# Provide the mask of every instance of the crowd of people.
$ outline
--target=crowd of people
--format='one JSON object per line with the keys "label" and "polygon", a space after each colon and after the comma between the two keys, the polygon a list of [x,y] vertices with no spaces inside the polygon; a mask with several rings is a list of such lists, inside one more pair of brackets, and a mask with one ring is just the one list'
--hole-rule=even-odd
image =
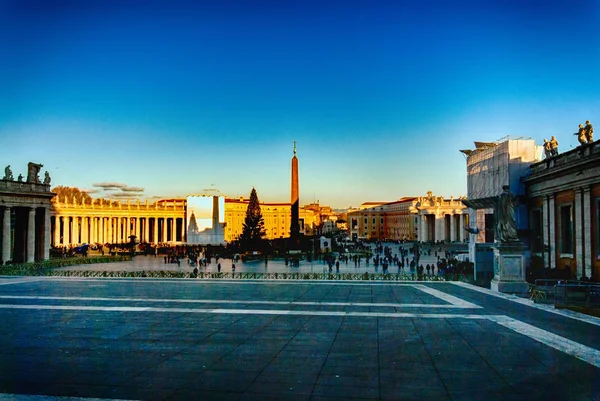
{"label": "crowd of people", "polygon": [[415,245],[411,243],[396,245],[386,244],[377,242],[368,246],[359,253],[333,253],[322,256],[319,260],[328,266],[328,271],[333,274],[334,268],[336,273],[344,272],[339,267],[345,267],[347,272],[348,265],[352,263],[355,271],[363,268],[378,273],[389,274],[393,273],[404,274],[410,274],[419,279],[428,276],[468,275],[473,273],[473,262],[459,260],[457,251],[448,248],[442,243],[428,243]]}

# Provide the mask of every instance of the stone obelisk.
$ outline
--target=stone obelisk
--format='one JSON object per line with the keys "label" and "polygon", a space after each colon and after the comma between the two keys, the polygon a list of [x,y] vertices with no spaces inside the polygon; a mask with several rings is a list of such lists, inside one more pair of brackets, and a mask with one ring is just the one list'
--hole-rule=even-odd
{"label": "stone obelisk", "polygon": [[294,141],[293,158],[292,156],[291,165],[292,169],[291,176],[291,213],[290,236],[293,240],[294,239],[298,238],[300,232],[299,219],[299,188],[298,165],[298,159],[296,155],[296,141]]}
{"label": "stone obelisk", "polygon": [[213,239],[213,243],[220,243],[219,239],[220,235],[219,216],[220,211],[219,210],[219,197],[217,196],[213,196],[212,217],[212,223],[213,231],[212,229]]}

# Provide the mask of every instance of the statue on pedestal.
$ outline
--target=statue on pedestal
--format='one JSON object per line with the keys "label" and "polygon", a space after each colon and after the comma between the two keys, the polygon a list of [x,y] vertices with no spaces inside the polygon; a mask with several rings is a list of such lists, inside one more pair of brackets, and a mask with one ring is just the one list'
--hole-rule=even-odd
{"label": "statue on pedestal", "polygon": [[515,210],[517,199],[510,191],[508,185],[503,185],[503,192],[499,195],[494,209],[495,225],[495,234],[496,242],[505,243],[513,243],[520,242],[517,233]]}
{"label": "statue on pedestal", "polygon": [[48,171],[45,171],[45,175],[43,183],[46,185],[50,185],[51,179],[51,178]]}
{"label": "statue on pedestal", "polygon": [[7,165],[5,169],[5,175],[3,178],[3,180],[14,180],[14,178],[12,172],[10,168],[10,165]]}
{"label": "statue on pedestal", "polygon": [[586,123],[585,129],[586,133],[586,137],[587,143],[591,143],[594,141],[593,136],[593,127],[589,120],[587,120]]}
{"label": "statue on pedestal", "polygon": [[556,136],[552,136],[550,142],[551,157],[552,156],[554,156],[558,155],[558,142],[555,137]]}
{"label": "statue on pedestal", "polygon": [[583,124],[579,124],[579,128],[577,133],[573,133],[579,137],[577,138],[580,144],[581,145],[585,145],[587,142],[587,133],[586,128],[584,128]]}
{"label": "statue on pedestal", "polygon": [[31,162],[29,162],[28,165],[28,169],[27,182],[30,183],[40,183],[39,174],[40,169],[44,165]]}
{"label": "statue on pedestal", "polygon": [[543,143],[544,150],[544,154],[546,159],[550,158],[551,156],[551,151],[550,142],[548,142],[545,138],[544,140],[544,145]]}
{"label": "statue on pedestal", "polygon": [[19,174],[18,178],[18,182],[23,182],[23,175],[21,174]]}

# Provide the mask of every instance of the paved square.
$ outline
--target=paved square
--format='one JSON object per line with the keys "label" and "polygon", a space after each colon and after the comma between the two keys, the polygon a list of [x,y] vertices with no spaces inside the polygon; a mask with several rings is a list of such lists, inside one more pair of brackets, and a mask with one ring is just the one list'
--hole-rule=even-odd
{"label": "paved square", "polygon": [[200,399],[263,400],[330,400],[334,399],[433,400],[567,399],[572,400],[600,400],[600,320],[531,305],[529,301],[490,295],[487,290],[451,283],[236,281],[48,278],[0,278],[0,394],[0,399],[15,399],[15,394],[64,397],[160,400]]}

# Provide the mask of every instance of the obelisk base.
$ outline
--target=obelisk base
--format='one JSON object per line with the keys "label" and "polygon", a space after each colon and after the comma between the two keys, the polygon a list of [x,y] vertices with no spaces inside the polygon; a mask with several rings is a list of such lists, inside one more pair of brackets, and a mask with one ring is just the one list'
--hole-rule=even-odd
{"label": "obelisk base", "polygon": [[525,270],[525,257],[526,247],[519,243],[497,244],[493,247],[494,251],[494,276],[491,282],[491,290],[504,293],[510,293],[523,296],[527,294],[529,289],[529,285],[526,281]]}

